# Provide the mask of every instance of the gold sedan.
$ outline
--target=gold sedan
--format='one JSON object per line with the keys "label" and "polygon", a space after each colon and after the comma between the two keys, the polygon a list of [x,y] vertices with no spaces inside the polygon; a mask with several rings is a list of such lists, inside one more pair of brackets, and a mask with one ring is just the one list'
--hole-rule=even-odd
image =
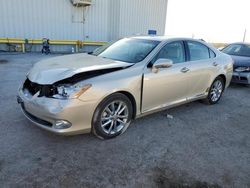
{"label": "gold sedan", "polygon": [[35,64],[27,74],[27,78],[23,83],[19,89],[17,99],[25,116],[36,125],[51,132],[65,135],[92,132],[100,138],[106,139],[116,137],[125,131],[129,126],[133,119],[161,110],[192,101],[203,99],[209,104],[214,104],[219,101],[225,88],[228,87],[232,77],[233,63],[231,57],[220,52],[211,46],[199,40],[183,38],[168,39],[164,37],[148,37],[137,37],[125,38],[97,49],[91,54],[76,54],[57,57],[41,61]]}

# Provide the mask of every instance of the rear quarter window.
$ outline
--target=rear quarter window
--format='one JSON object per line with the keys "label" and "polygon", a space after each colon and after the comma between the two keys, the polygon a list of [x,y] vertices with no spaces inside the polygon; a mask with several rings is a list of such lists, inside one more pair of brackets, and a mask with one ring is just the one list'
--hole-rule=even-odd
{"label": "rear quarter window", "polygon": [[216,56],[216,55],[210,48],[209,51],[210,58],[215,58]]}

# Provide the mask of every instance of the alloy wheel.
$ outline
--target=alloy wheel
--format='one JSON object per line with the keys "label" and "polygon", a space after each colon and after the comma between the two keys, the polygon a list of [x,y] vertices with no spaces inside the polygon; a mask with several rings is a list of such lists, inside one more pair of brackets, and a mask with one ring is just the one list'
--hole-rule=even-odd
{"label": "alloy wheel", "polygon": [[219,80],[217,80],[213,83],[210,94],[210,99],[214,102],[218,101],[220,98],[222,94],[223,90],[223,85],[221,81]]}
{"label": "alloy wheel", "polygon": [[127,105],[122,101],[117,100],[108,104],[104,109],[101,115],[101,127],[103,131],[107,134],[111,135],[115,134],[119,132],[126,126],[128,119],[129,115],[129,111]]}

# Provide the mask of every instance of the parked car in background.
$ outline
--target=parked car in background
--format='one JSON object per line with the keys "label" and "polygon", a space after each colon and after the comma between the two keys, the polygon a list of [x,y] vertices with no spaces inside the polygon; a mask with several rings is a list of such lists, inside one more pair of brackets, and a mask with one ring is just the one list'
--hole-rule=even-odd
{"label": "parked car in background", "polygon": [[221,51],[227,54],[231,55],[234,61],[234,70],[233,75],[232,82],[236,83],[245,84],[250,84],[250,44],[242,43],[234,43],[227,46],[223,49]]}
{"label": "parked car in background", "polygon": [[29,72],[26,79],[19,89],[18,94],[18,101],[25,116],[38,126],[52,132],[65,135],[89,132],[91,131],[99,137],[104,139],[116,137],[125,131],[128,127],[133,119],[161,110],[192,101],[203,99],[209,104],[216,104],[220,99],[224,90],[229,84],[231,80],[233,68],[233,62],[231,57],[221,52],[204,42],[197,40],[182,38],[169,39],[165,37],[134,37],[122,39],[112,44],[108,44],[91,54],[76,54],[57,57],[41,61],[34,65]]}

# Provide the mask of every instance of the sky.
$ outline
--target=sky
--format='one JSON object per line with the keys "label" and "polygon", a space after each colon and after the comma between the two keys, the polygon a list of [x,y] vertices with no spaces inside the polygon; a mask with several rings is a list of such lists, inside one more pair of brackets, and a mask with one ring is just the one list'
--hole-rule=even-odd
{"label": "sky", "polygon": [[165,35],[172,37],[193,37],[197,39],[203,39],[209,42],[220,42],[225,43],[238,42],[243,41],[244,32],[246,28],[246,36],[245,41],[250,43],[250,0],[168,0],[168,6],[166,24]]}

